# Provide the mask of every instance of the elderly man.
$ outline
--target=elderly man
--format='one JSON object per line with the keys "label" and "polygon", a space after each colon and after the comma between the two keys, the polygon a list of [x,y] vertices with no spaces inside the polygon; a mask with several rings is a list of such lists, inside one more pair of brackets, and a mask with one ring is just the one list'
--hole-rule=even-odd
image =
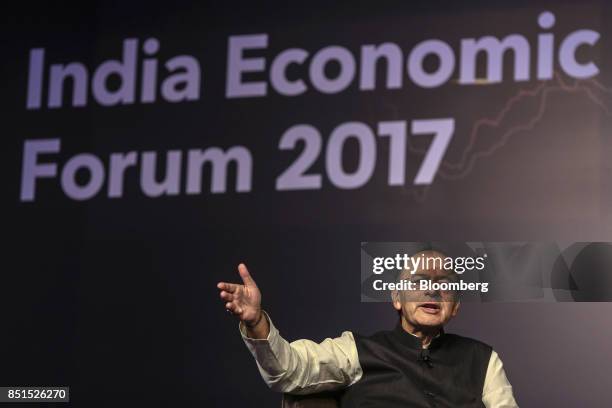
{"label": "elderly man", "polygon": [[[504,408],[517,406],[499,356],[490,346],[478,341],[444,332],[443,326],[459,312],[457,294],[452,292],[407,290],[392,293],[392,303],[400,317],[396,328],[365,337],[346,331],[339,337],[316,343],[309,340],[299,340],[289,343],[281,337],[267,313],[261,310],[261,293],[244,264],[237,267],[244,284],[219,283],[220,295],[225,302],[226,309],[239,318],[241,335],[256,360],[261,375],[272,390],[286,393],[303,394],[342,389],[341,407],[473,407]],[[455,274],[451,271],[421,268],[413,273],[403,272],[399,278],[414,281],[426,279],[436,282],[453,281]],[[440,252],[424,251],[427,257],[445,257]]]}

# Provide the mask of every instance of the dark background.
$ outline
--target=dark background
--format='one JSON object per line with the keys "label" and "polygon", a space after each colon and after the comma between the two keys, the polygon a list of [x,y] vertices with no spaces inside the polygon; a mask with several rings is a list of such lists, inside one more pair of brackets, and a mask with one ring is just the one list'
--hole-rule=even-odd
{"label": "dark background", "polygon": [[[1,284],[0,385],[70,385],[72,406],[131,406],[157,403],[168,406],[277,406],[281,398],[267,389],[239,335],[236,321],[225,312],[215,286],[219,280],[237,280],[236,264],[245,261],[262,290],[264,306],[285,337],[319,340],[351,329],[365,334],[393,326],[396,316],[388,304],[360,303],[359,243],[363,241],[526,241],[611,241],[610,134],[610,6],[605,2],[352,2],[345,5],[316,3],[192,2],[169,4],[105,2],[13,6],[2,15],[2,71],[3,173],[6,246]],[[592,57],[602,72],[592,80],[554,79],[545,83],[547,91],[508,105],[520,91],[537,89],[539,81],[513,82],[506,73],[503,83],[486,86],[459,86],[452,82],[435,89],[417,88],[405,75],[402,89],[360,92],[354,84],[339,94],[325,95],[312,91],[290,99],[271,92],[266,98],[225,99],[226,42],[230,35],[269,33],[268,60],[286,48],[301,47],[313,52],[327,45],[344,45],[357,55],[360,45],[393,41],[405,51],[422,39],[441,38],[456,48],[459,38],[521,33],[535,45],[538,13],[550,9],[558,18],[553,32],[560,36],[583,27],[600,31],[601,37]],[[610,303],[558,303],[516,302],[466,305],[449,330],[488,342],[500,353],[520,406],[603,407],[612,403]],[[410,156],[406,187],[389,187],[386,182],[386,149],[381,147],[373,180],[358,190],[339,190],[324,179],[322,190],[274,192],[274,180],[297,155],[276,150],[285,129],[300,122],[316,125],[325,139],[336,125],[356,119],[374,127],[378,121],[455,117],[456,131],[444,161],[457,162],[477,120],[497,117],[506,106],[510,111],[497,126],[483,126],[474,150],[482,152],[509,134],[503,147],[475,162],[473,169],[459,178],[444,164],[430,188],[411,186],[419,155]],[[110,152],[182,149],[247,145],[254,156],[253,191],[236,194],[232,182],[226,194],[147,198],[137,189],[137,175],[128,176],[124,198],[113,200],[102,195],[83,202],[71,201],[54,182],[42,182],[35,203],[19,202],[23,140],[54,137],[63,140],[59,162],[81,152],[92,152],[105,160]],[[44,46],[48,63],[82,62],[92,71],[101,61],[119,57],[123,39],[160,39],[160,62],[179,54],[195,55],[202,69],[202,91],[199,101],[102,107],[90,97],[87,108],[25,110],[29,49]],[[319,157],[312,170],[321,172],[325,161]]]}

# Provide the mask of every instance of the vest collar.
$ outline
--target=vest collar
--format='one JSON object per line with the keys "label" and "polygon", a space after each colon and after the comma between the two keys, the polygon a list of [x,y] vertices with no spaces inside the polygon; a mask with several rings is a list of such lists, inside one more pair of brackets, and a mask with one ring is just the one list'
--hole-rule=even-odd
{"label": "vest collar", "polygon": [[[402,326],[400,320],[396,326],[392,333],[397,339],[400,343],[408,347],[416,349],[422,349],[422,343],[421,339],[414,335],[406,331]],[[445,337],[445,333],[443,327],[438,334],[431,342],[428,349],[434,349],[439,347],[443,342]]]}

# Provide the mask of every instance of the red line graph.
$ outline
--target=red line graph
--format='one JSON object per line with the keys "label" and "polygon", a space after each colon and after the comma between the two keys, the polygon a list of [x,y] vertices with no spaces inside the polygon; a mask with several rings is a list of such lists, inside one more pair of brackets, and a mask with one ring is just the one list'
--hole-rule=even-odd
{"label": "red line graph", "polygon": [[[574,80],[572,84],[563,79],[559,73],[555,73],[554,78],[549,81],[541,82],[531,89],[522,89],[507,100],[497,114],[492,117],[486,117],[477,119],[472,126],[468,140],[458,161],[452,162],[445,160],[441,164],[436,177],[447,180],[458,180],[467,177],[473,169],[478,160],[492,155],[506,145],[514,134],[532,130],[544,117],[549,103],[550,95],[555,92],[576,93],[583,92],[589,99],[603,110],[608,116],[612,116],[612,111],[606,102],[604,95],[612,95],[612,89],[606,87],[595,79],[581,80]],[[513,126],[503,132],[494,144],[483,150],[476,150],[477,143],[485,128],[492,129],[504,127],[506,119],[511,111],[529,98],[538,98],[538,105],[533,115],[526,117],[526,121]],[[411,188],[415,199],[420,202],[424,201],[430,186]],[[426,154],[426,149],[418,148],[412,145],[409,137],[408,142],[408,151],[419,154]]]}

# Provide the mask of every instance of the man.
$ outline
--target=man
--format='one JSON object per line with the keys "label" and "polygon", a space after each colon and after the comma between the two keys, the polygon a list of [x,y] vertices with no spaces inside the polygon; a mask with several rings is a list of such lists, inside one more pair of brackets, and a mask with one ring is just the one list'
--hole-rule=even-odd
{"label": "man", "polygon": [[[409,290],[392,292],[392,303],[401,318],[395,330],[380,332],[366,338],[345,330],[340,337],[317,343],[307,340],[299,340],[289,343],[281,337],[268,315],[261,310],[261,293],[244,264],[239,264],[238,269],[243,285],[222,282],[218,284],[226,309],[239,318],[242,337],[255,358],[262,377],[272,390],[287,393],[304,394],[343,389],[341,407],[471,407],[508,408],[517,406],[499,356],[487,345],[478,341],[444,332],[443,326],[459,312],[457,293],[445,291],[427,291]],[[426,279],[438,282],[453,281],[455,274],[443,269],[420,268],[412,273],[403,272],[399,278],[414,281]],[[432,250],[419,253],[432,258],[445,258],[444,254]]]}

